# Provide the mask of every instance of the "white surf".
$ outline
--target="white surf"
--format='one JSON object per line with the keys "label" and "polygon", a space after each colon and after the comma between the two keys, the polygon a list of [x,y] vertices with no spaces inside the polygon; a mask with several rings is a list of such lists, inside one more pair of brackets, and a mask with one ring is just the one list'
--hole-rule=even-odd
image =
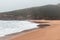
{"label": "white surf", "polygon": [[23,31],[23,30],[34,29],[32,28],[37,28],[37,26],[38,24],[27,21],[4,21],[0,20],[0,37],[10,34]]}

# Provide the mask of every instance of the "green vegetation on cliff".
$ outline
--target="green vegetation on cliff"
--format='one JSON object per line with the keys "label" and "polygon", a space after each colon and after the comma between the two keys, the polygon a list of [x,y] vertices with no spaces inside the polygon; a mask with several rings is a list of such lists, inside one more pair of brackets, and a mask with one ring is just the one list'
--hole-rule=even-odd
{"label": "green vegetation on cliff", "polygon": [[7,12],[0,13],[0,19],[2,19],[5,20],[3,19],[8,20],[19,20],[24,19],[22,20],[27,19],[51,19],[49,20],[54,19],[60,19],[60,5],[59,7],[60,3],[59,5],[46,5],[38,7],[27,8],[25,9],[18,10]]}

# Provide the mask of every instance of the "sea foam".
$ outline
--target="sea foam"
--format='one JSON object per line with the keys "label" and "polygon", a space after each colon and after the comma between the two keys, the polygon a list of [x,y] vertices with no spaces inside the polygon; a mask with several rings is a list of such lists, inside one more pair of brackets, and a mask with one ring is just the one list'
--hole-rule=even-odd
{"label": "sea foam", "polygon": [[37,28],[37,26],[38,24],[27,21],[4,21],[0,20],[0,37],[3,36],[14,33],[21,32],[21,31],[30,29]]}

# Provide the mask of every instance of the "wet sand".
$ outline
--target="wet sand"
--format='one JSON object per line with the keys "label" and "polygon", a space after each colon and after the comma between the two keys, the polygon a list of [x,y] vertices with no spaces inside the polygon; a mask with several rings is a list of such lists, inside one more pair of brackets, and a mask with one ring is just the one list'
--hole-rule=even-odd
{"label": "wet sand", "polygon": [[38,22],[49,22],[47,23],[51,25],[43,28],[35,29],[31,31],[25,32],[21,34],[20,33],[15,35],[10,36],[9,39],[7,36],[6,40],[60,40],[60,20],[42,20],[44,21],[40,20],[33,20],[31,21]]}

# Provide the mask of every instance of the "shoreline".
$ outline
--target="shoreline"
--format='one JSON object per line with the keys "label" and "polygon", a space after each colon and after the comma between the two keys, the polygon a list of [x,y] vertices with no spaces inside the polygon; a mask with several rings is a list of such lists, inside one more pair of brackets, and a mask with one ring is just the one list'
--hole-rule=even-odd
{"label": "shoreline", "polygon": [[[6,35],[2,37],[0,37],[0,40],[2,39],[11,38],[9,37],[14,36],[18,34],[24,34],[34,30],[41,29],[37,26],[39,28],[28,29],[30,30],[25,30],[21,32],[14,33]],[[33,23],[35,22],[29,21]]]}
{"label": "shoreline", "polygon": [[11,37],[16,36],[18,35],[16,34],[22,35],[20,34],[24,35],[24,34],[32,32],[40,28],[33,28],[35,29],[25,30],[21,32],[18,32],[6,35],[2,37],[0,37],[0,40],[9,40]]}
{"label": "shoreline", "polygon": [[[40,29],[38,29],[32,32],[29,33],[25,33],[27,34],[21,36],[19,35],[15,36],[9,39],[12,40],[56,40],[60,39],[60,30],[59,32],[60,28],[60,20],[46,20],[45,19],[45,23],[47,21],[47,23],[48,21],[51,26]],[[40,22],[40,21],[39,20],[39,22]]]}

